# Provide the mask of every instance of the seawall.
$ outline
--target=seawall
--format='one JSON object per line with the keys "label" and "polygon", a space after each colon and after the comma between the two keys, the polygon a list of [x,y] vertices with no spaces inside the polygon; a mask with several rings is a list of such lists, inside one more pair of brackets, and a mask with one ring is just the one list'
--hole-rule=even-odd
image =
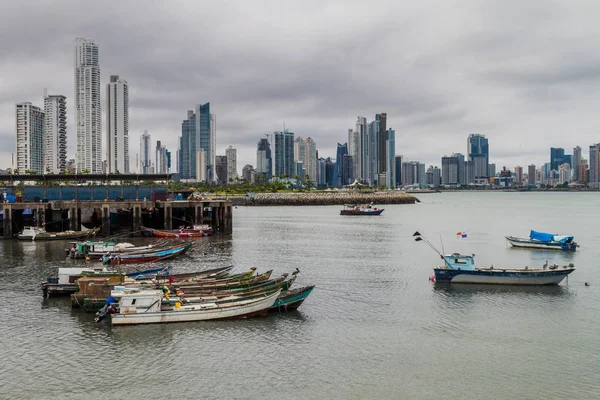
{"label": "seawall", "polygon": [[413,204],[419,200],[412,195],[402,192],[337,192],[325,193],[321,192],[317,193],[302,192],[302,193],[256,193],[253,198],[246,196],[232,196],[228,198],[234,206],[280,206],[333,205],[373,203],[377,205],[388,204]]}

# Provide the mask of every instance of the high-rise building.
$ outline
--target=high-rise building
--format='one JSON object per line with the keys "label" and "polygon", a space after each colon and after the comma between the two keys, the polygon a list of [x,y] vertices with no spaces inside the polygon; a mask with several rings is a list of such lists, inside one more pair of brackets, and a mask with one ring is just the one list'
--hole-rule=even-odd
{"label": "high-rise building", "polygon": [[380,131],[380,121],[376,120],[369,123],[368,128],[368,157],[367,161],[368,167],[368,180],[367,184],[371,186],[377,185],[377,177],[379,173],[379,137],[381,136]]}
{"label": "high-rise building", "polygon": [[285,176],[290,177],[294,176],[294,133],[287,130],[275,132],[273,133],[274,151],[275,155],[274,160],[274,175],[277,177]]}
{"label": "high-rise building", "polygon": [[403,157],[402,155],[399,155],[395,156],[395,180],[396,178],[395,186],[397,187],[401,187],[403,186],[402,175],[402,163]]}
{"label": "high-rise building", "polygon": [[573,181],[575,182],[579,182],[579,164],[581,164],[581,146],[577,146],[573,148],[573,155],[571,159],[571,168],[573,171]]}
{"label": "high-rise building", "polygon": [[562,184],[567,184],[571,182],[571,173],[572,175],[571,167],[569,163],[566,162],[560,165],[559,166],[559,183]]}
{"label": "high-rise building", "polygon": [[108,169],[108,173],[120,172],[126,174],[130,172],[129,158],[128,113],[128,86],[127,81],[120,79],[118,75],[111,75],[110,81],[107,85],[107,110],[106,114],[107,128],[107,145],[106,158]]}
{"label": "high-rise building", "polygon": [[226,149],[227,167],[227,174],[226,178],[228,183],[234,182],[238,179],[237,168],[237,150],[230,146]]}
{"label": "high-rise building", "polygon": [[515,166],[514,182],[516,186],[522,186],[523,182],[523,169],[521,166],[517,166],[516,168]]}
{"label": "high-rise building", "polygon": [[256,175],[252,173],[255,171],[253,166],[249,164],[248,164],[243,167],[242,172],[242,176],[244,180],[248,183],[254,183],[253,175]]}
{"label": "high-rise building", "polygon": [[426,177],[425,182],[426,186],[433,187],[438,187],[441,183],[441,169],[436,166],[430,165],[426,173]]}
{"label": "high-rise building", "polygon": [[146,129],[142,135],[141,134],[140,141],[140,164],[141,174],[149,174],[151,165],[151,136]]}
{"label": "high-rise building", "polygon": [[496,164],[494,163],[490,164],[489,165],[489,176],[491,177],[495,177],[496,175]]}
{"label": "high-rise building", "polygon": [[407,162],[403,162],[401,168],[403,185],[408,186],[417,186],[421,188],[425,187],[426,183],[425,165],[417,161],[409,161]]}
{"label": "high-rise building", "polygon": [[[387,172],[388,162],[386,157],[387,151],[387,113],[382,113],[380,114],[376,114],[376,119],[379,123],[379,134],[377,139],[378,143],[378,163],[379,161],[378,173],[381,174]],[[383,184],[382,182],[378,182],[379,185]]]}
{"label": "high-rise building", "polygon": [[466,185],[466,178],[464,157],[461,153],[455,153],[450,156],[446,156],[442,157],[442,184],[445,185],[457,186]]}
{"label": "high-rise building", "polygon": [[341,181],[340,186],[348,185],[354,182],[354,165],[353,161],[352,156],[348,154],[344,154],[342,157],[342,161],[340,166],[341,168],[341,172],[340,177]]}
{"label": "high-rise building", "polygon": [[351,155],[354,163],[353,170],[354,176],[358,178],[360,170],[360,158],[361,151],[359,131],[352,129],[348,129],[348,149],[349,155]]}
{"label": "high-rise building", "polygon": [[296,136],[294,140],[294,161],[295,163],[299,161],[304,162],[306,158],[306,149],[304,140],[300,136]]}
{"label": "high-rise building", "polygon": [[489,178],[489,151],[488,140],[484,135],[476,134],[472,134],[468,136],[467,145],[467,149],[468,161],[473,161],[473,170],[474,178],[478,179],[483,178]]}
{"label": "high-rise building", "polygon": [[215,169],[216,174],[217,184],[221,185],[225,185],[228,183],[227,180],[227,166],[228,168],[227,160],[227,156],[220,156],[218,154],[215,158],[216,162]]}
{"label": "high-rise building", "polygon": [[195,170],[197,175],[191,179],[196,179],[196,181],[203,182],[207,182],[207,169],[202,167],[205,166],[207,162],[207,154],[205,150],[200,150],[196,152],[196,166]]}
{"label": "high-rise building", "polygon": [[75,49],[75,119],[77,146],[76,158],[79,171],[88,170],[92,173],[100,173],[102,169],[101,106],[99,52],[96,43],[89,39],[77,38]]}
{"label": "high-rise building", "polygon": [[323,187],[327,185],[327,183],[326,176],[327,178],[326,165],[327,167],[326,159],[322,157],[320,157],[317,161],[317,176],[316,176],[314,181],[318,187]]}
{"label": "high-rise building", "polygon": [[536,166],[533,164],[532,164],[528,166],[528,185],[535,185],[536,183]]}
{"label": "high-rise building", "polygon": [[44,112],[45,116],[44,127],[44,147],[43,151],[44,155],[44,172],[57,174],[65,171],[66,167],[66,149],[67,129],[66,120],[67,116],[66,107],[66,97],[61,95],[48,95],[45,91],[44,96]]}
{"label": "high-rise building", "polygon": [[475,162],[473,161],[466,161],[464,162],[465,168],[464,167],[465,175],[465,184],[468,185],[475,182]]}
{"label": "high-rise building", "polygon": [[181,177],[184,179],[197,179],[198,174],[196,169],[198,164],[196,159],[198,152],[202,150],[206,152],[206,162],[201,168],[206,169],[206,180],[210,181],[214,180],[214,170],[216,138],[216,118],[215,114],[210,114],[210,103],[196,105],[194,110],[188,110],[187,115],[187,119],[182,122],[182,135],[180,140],[181,152]]}
{"label": "high-rise building", "polygon": [[578,169],[578,182],[580,183],[584,183],[584,184],[589,182],[589,175],[588,164],[587,160],[582,157],[579,164]]}
{"label": "high-rise building", "polygon": [[596,189],[600,189],[600,143],[589,146],[589,184],[590,188]]}
{"label": "high-rise building", "polygon": [[395,175],[395,130],[389,128],[386,133],[387,142],[386,143],[386,185],[389,189],[395,187],[396,178]]}
{"label": "high-rise building", "polygon": [[161,141],[157,141],[155,152],[155,173],[160,174],[165,174],[169,173],[170,161],[170,153],[167,149],[165,145],[162,145]]}
{"label": "high-rise building", "polygon": [[565,161],[565,156],[564,149],[562,148],[556,148],[552,147],[551,149],[550,147],[550,164],[551,170],[558,170],[559,165],[563,164]]}
{"label": "high-rise building", "polygon": [[44,112],[38,107],[29,102],[16,103],[16,146],[17,162],[16,167],[21,174],[27,171],[34,171],[39,174],[44,173]]}
{"label": "high-rise building", "polygon": [[343,179],[343,164],[344,156],[348,156],[348,148],[347,143],[342,144],[338,143],[337,145],[335,165],[334,180],[333,185],[338,187],[346,184]]}
{"label": "high-rise building", "polygon": [[268,139],[264,138],[259,140],[257,147],[257,164],[256,171],[259,181],[269,181],[272,177],[273,173],[272,166],[272,158],[270,144]]}
{"label": "high-rise building", "polygon": [[305,166],[307,178],[313,182],[315,182],[317,178],[317,168],[316,164],[317,160],[317,154],[316,145],[312,138],[308,137],[305,141]]}
{"label": "high-rise building", "polygon": [[369,134],[367,120],[365,117],[358,116],[356,121],[355,130],[358,140],[358,144],[359,150],[354,161],[357,169],[356,179],[363,184],[368,182],[369,171],[370,171],[368,160],[369,160]]}

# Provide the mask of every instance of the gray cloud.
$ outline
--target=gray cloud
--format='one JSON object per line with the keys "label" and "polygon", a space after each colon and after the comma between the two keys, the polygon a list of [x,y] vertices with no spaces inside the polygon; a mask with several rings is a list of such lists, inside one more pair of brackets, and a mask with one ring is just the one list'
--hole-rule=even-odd
{"label": "gray cloud", "polygon": [[304,138],[312,136],[322,156],[334,156],[336,143],[347,141],[347,129],[354,126],[358,114],[372,120],[377,112],[388,112],[388,124],[396,130],[397,153],[430,164],[439,164],[441,155],[465,151],[468,133],[485,133],[490,140],[491,162],[511,167],[548,161],[549,146],[585,148],[600,139],[596,132],[600,119],[595,109],[598,99],[595,88],[600,77],[600,58],[596,54],[600,37],[595,18],[600,8],[595,2],[473,1],[459,2],[365,2],[197,1],[60,2],[41,1],[32,6],[18,1],[4,4],[0,24],[0,156],[7,168],[14,143],[14,103],[25,100],[42,106],[42,89],[68,96],[68,151],[73,156],[75,144],[73,101],[74,38],[91,37],[99,44],[103,85],[113,73],[127,80],[130,86],[130,152],[138,152],[140,135],[145,129],[175,152],[182,119],[195,104],[209,102],[217,118],[217,154],[230,145],[238,148],[238,170],[245,164],[255,164],[255,145],[262,136],[285,126]]}

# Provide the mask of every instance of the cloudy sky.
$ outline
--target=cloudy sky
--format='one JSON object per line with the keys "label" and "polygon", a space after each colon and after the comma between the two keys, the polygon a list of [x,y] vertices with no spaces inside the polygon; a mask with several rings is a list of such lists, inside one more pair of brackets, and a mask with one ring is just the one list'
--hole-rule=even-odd
{"label": "cloudy sky", "polygon": [[175,152],[182,119],[194,104],[209,102],[217,118],[217,155],[230,145],[238,149],[238,172],[246,164],[256,165],[255,145],[265,134],[286,126],[298,136],[314,138],[321,156],[335,156],[335,143],[347,141],[347,129],[354,127],[357,115],[373,120],[376,113],[387,112],[389,125],[396,130],[396,152],[409,159],[439,165],[442,154],[466,151],[466,137],[471,133],[485,134],[490,142],[490,161],[508,167],[549,162],[549,147],[564,147],[569,154],[579,144],[586,159],[589,145],[600,141],[600,90],[600,26],[597,22],[600,6],[597,1],[486,0],[406,1],[222,1],[14,1],[2,0],[0,19],[0,168],[10,167],[15,145],[15,102],[28,101],[43,107],[43,89],[68,96],[68,157],[74,158],[74,38],[91,37],[100,47],[103,104],[109,76],[115,74],[128,81],[130,90],[130,155],[132,166],[139,149],[139,136],[145,129]]}

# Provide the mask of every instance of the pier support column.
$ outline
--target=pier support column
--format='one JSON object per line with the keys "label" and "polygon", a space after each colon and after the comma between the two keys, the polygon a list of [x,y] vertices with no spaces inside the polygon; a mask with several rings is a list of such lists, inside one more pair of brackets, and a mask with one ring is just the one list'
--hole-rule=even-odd
{"label": "pier support column", "polygon": [[78,206],[72,206],[74,207],[70,207],[70,216],[69,220],[70,224],[69,229],[75,231],[77,231],[81,229],[80,219],[79,214],[79,210]]}
{"label": "pier support column", "polygon": [[36,209],[36,226],[44,228],[45,226],[45,208],[40,206],[39,205]]}
{"label": "pier support column", "polygon": [[232,206],[228,205],[224,207],[224,213],[223,228],[222,233],[227,234],[232,234],[232,223],[233,217],[232,212],[233,214]]}
{"label": "pier support column", "polygon": [[203,223],[203,209],[202,204],[198,205],[195,205],[195,218],[194,220],[196,225],[202,225]]}
{"label": "pier support column", "polygon": [[9,204],[4,204],[3,207],[3,228],[4,238],[7,239],[12,239],[13,235],[12,228],[12,206]]}
{"label": "pier support column", "polygon": [[164,208],[164,229],[167,230],[171,230],[172,228],[172,209],[171,204],[167,203],[165,203]]}
{"label": "pier support column", "polygon": [[102,207],[102,233],[104,237],[106,237],[110,236],[110,206],[107,204],[103,204]]}
{"label": "pier support column", "polygon": [[212,228],[215,233],[220,233],[220,220],[219,215],[221,208],[220,206],[211,206],[212,220]]}
{"label": "pier support column", "polygon": [[133,235],[136,236],[140,236],[141,234],[140,229],[141,231],[142,219],[142,210],[141,205],[140,205],[135,204],[133,208]]}

